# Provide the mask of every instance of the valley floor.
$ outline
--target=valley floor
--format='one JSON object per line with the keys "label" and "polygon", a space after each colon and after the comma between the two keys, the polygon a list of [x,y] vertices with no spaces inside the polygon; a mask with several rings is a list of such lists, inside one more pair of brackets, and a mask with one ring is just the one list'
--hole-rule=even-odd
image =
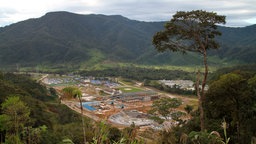
{"label": "valley floor", "polygon": [[[41,81],[48,86],[53,87],[58,93],[62,104],[64,104],[76,112],[81,113],[80,105],[78,100],[74,99],[64,99],[60,97],[62,97],[61,90],[65,87],[70,86],[79,87],[83,94],[83,115],[92,119],[96,121],[100,121],[104,120],[115,127],[122,128],[129,126],[133,123],[137,126],[139,126],[142,131],[148,128],[152,128],[158,130],[171,125],[175,124],[175,121],[169,118],[168,123],[164,125],[160,125],[152,120],[148,118],[148,112],[151,108],[153,100],[163,97],[177,98],[182,100],[182,105],[175,111],[179,111],[185,113],[184,107],[187,105],[191,105],[195,108],[197,105],[198,101],[196,97],[191,97],[179,95],[171,94],[161,91],[155,89],[150,87],[146,87],[142,86],[139,82],[131,84],[120,81],[118,83],[105,81],[104,84],[98,84],[101,82],[96,80],[92,81],[84,80],[78,80],[76,77],[76,82],[68,76],[54,78],[48,75],[44,75],[40,80]],[[181,117],[183,120],[190,119],[191,116],[187,114]],[[68,84],[49,84],[58,81],[64,81]]]}

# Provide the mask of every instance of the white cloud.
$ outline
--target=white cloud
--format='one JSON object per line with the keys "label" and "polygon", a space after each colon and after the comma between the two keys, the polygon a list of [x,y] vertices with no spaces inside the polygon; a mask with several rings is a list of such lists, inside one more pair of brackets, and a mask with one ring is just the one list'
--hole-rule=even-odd
{"label": "white cloud", "polygon": [[169,20],[173,14],[177,11],[187,11],[199,9],[216,12],[219,14],[227,16],[227,26],[243,26],[251,24],[255,24],[256,8],[256,0],[232,0],[234,1],[226,0],[160,0],[7,0],[0,0],[0,26],[16,22],[30,18],[34,18],[39,17],[50,11],[67,11],[81,14],[85,14],[94,13],[99,14],[114,15],[119,14],[129,18],[144,21],[158,21]]}

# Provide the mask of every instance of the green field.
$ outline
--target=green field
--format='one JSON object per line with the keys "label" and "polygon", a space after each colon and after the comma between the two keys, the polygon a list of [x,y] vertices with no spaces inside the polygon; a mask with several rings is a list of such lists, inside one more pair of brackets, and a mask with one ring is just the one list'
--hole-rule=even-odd
{"label": "green field", "polygon": [[119,88],[122,92],[126,93],[133,92],[137,92],[144,91],[142,89],[131,87],[121,87]]}

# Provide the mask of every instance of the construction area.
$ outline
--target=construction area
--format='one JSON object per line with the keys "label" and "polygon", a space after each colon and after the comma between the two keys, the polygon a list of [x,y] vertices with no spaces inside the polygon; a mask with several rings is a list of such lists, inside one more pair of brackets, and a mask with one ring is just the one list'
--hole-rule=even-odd
{"label": "construction area", "polygon": [[[112,95],[104,95],[106,96],[96,95],[92,96],[87,93],[83,98],[88,100],[89,96],[90,100],[91,101],[83,102],[83,106],[85,109],[86,113],[90,113],[93,114],[101,119],[106,119],[111,123],[118,125],[129,126],[133,123],[137,126],[145,126],[149,125],[154,124],[154,121],[149,119],[148,116],[147,112],[151,107],[153,99],[154,100],[159,98],[161,96],[157,93],[152,91],[145,91],[141,90],[140,92],[120,93]],[[77,107],[79,107],[79,104],[77,104]]]}
{"label": "construction area", "polygon": [[[54,88],[59,92],[68,85],[66,85],[61,82],[66,82],[71,83],[71,85],[79,88],[82,92],[82,103],[85,115],[97,121],[106,120],[110,123],[116,126],[124,127],[129,126],[134,123],[136,126],[145,127],[150,127],[155,128],[160,126],[155,122],[149,118],[148,112],[151,108],[153,101],[159,99],[161,96],[161,94],[152,90],[143,87],[138,85],[139,84],[130,85],[110,79],[98,80],[94,79],[72,77],[70,78],[64,77],[64,79],[53,77],[49,77],[44,78],[43,82],[48,85],[55,84],[50,86]],[[72,109],[78,112],[80,111],[80,105],[78,100],[72,99],[62,99],[62,103],[67,105]]]}

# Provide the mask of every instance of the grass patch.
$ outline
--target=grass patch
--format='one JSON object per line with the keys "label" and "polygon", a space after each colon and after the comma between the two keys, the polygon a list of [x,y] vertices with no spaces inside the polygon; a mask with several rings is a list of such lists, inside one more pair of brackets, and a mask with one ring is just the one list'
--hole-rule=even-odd
{"label": "grass patch", "polygon": [[119,88],[122,92],[127,93],[133,92],[137,92],[144,91],[142,89],[131,87],[121,87]]}
{"label": "grass patch", "polygon": [[104,54],[102,54],[102,52],[98,50],[94,49],[92,49],[88,51],[89,55],[90,55],[94,56],[92,57],[88,60],[84,62],[80,65],[80,70],[82,67],[82,69],[86,68],[87,70],[89,66],[90,68],[88,69],[98,69],[98,64],[102,62],[105,58]]}

